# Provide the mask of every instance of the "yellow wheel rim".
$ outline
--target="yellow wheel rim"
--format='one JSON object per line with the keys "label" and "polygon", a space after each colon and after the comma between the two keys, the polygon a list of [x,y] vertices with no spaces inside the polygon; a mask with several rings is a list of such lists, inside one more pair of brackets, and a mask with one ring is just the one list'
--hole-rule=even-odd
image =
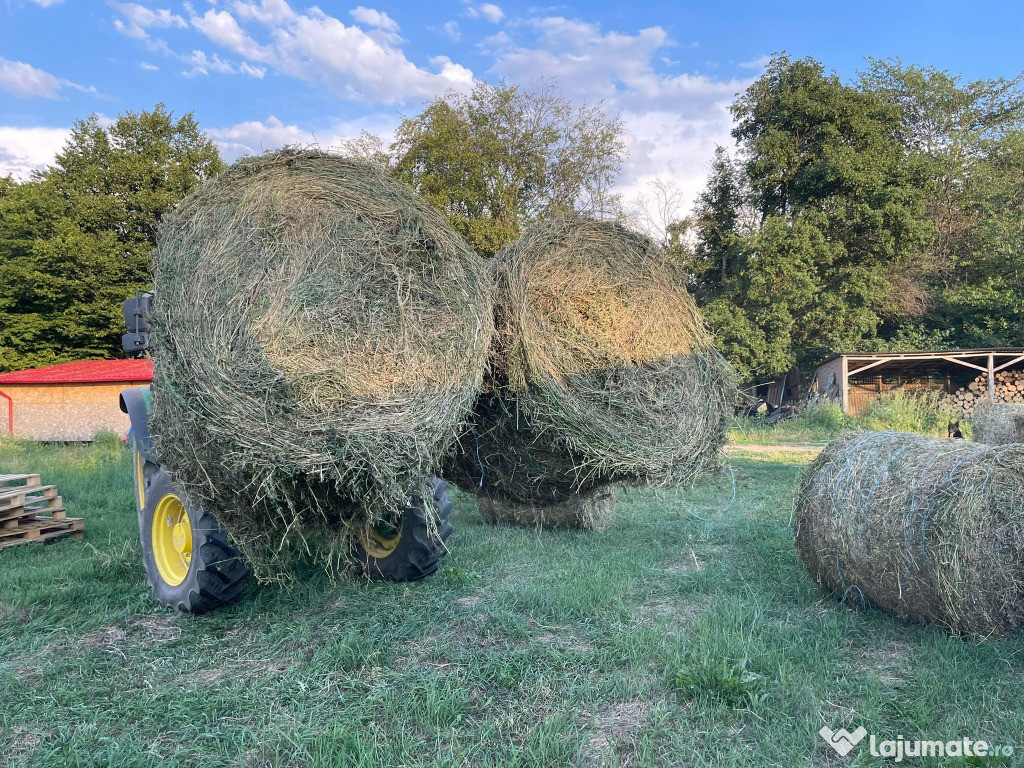
{"label": "yellow wheel rim", "polygon": [[144,471],[143,459],[141,454],[136,447],[133,451],[135,463],[135,480],[137,495],[138,507],[141,511],[145,506],[145,494]]}
{"label": "yellow wheel rim", "polygon": [[153,519],[151,537],[155,563],[162,579],[170,586],[180,585],[187,576],[192,561],[192,532],[190,520],[185,506],[179,497],[173,494],[167,494],[158,502]]}
{"label": "yellow wheel rim", "polygon": [[363,531],[360,537],[361,543],[367,555],[375,559],[384,559],[391,555],[397,547],[401,539],[401,530],[384,532],[371,528]]}

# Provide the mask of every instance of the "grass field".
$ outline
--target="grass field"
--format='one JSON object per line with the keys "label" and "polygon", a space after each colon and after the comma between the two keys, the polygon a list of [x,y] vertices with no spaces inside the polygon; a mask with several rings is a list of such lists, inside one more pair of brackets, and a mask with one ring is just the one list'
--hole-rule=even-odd
{"label": "grass field", "polygon": [[[72,514],[87,517],[87,541],[17,547],[0,555],[0,763],[12,766],[702,766],[863,766],[884,764],[863,745],[842,759],[818,736],[818,728],[862,725],[880,738],[985,738],[1005,745],[1024,737],[1024,638],[978,643],[951,638],[939,629],[903,624],[881,613],[844,607],[821,595],[798,563],[789,528],[792,486],[806,456],[796,453],[737,453],[726,476],[685,492],[629,492],[620,496],[615,525],[602,535],[486,528],[469,498],[458,498],[450,555],[435,578],[413,585],[329,581],[314,574],[290,587],[255,589],[240,603],[205,617],[180,616],[150,602],[139,563],[128,458],[114,444],[62,448],[0,443],[0,471],[40,472],[58,486]],[[1006,764],[1010,762],[909,759],[905,765]]]}

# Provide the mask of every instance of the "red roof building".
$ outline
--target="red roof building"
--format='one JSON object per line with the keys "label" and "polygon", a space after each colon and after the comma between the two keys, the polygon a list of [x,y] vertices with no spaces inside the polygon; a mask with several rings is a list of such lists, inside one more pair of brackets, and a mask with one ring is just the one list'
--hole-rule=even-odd
{"label": "red roof building", "polygon": [[130,425],[127,416],[120,411],[118,396],[123,389],[150,383],[153,378],[153,363],[146,359],[121,359],[80,361],[0,374],[0,436],[10,434],[42,441],[91,441],[98,431],[111,431],[126,435]]}

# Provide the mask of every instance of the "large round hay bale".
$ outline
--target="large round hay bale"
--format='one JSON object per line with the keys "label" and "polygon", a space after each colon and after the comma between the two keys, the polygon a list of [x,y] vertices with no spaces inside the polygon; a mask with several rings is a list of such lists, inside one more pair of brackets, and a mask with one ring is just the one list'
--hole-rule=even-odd
{"label": "large round hay bale", "polygon": [[475,405],[473,431],[462,440],[451,471],[459,485],[480,495],[535,508],[561,503],[610,483],[683,484],[719,466],[728,413],[736,397],[730,368],[717,351],[686,285],[686,277],[650,239],[614,223],[575,218],[555,218],[529,231],[494,260],[497,289],[495,312],[496,335],[484,392]]}
{"label": "large round hay bale", "polygon": [[1024,624],[1024,445],[993,447],[967,442],[891,432],[854,432],[835,439],[801,475],[795,505],[796,544],[803,561],[821,586],[848,600],[871,604],[909,619],[937,622],[960,634],[987,636],[1005,633]]}
{"label": "large round hay bale", "polygon": [[1024,443],[1024,404],[996,403],[984,400],[975,407],[971,421],[973,440],[990,445],[1001,445],[1013,443]]}
{"label": "large round hay bale", "polygon": [[492,281],[486,266],[438,214],[405,186],[365,164],[319,152],[285,150],[242,160],[192,194],[163,223],[156,254],[153,326],[156,394],[153,427],[161,459],[187,493],[210,508],[263,576],[272,576],[278,555],[299,546],[335,557],[343,555],[352,527],[395,516],[457,437],[480,387],[492,326]]}

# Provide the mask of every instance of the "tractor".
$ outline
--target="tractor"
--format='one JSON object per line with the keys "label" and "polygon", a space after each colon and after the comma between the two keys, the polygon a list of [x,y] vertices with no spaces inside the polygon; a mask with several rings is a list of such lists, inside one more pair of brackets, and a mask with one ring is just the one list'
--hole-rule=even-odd
{"label": "tractor", "polygon": [[[252,573],[227,533],[217,521],[216,511],[207,509],[182,493],[162,464],[149,428],[154,398],[160,395],[151,384],[126,389],[120,393],[120,408],[130,419],[129,443],[133,458],[135,496],[143,563],[151,593],[157,602],[190,613],[204,613],[239,598]],[[397,524],[379,523],[362,531],[351,540],[350,551],[354,572],[367,578],[401,582],[419,580],[435,572],[447,551],[445,542],[453,529],[448,519],[452,506],[445,481],[431,476],[424,485],[424,492],[413,493]],[[153,299],[152,292],[141,292],[123,303],[126,330],[121,345],[128,356],[141,357],[150,349],[150,326],[147,320]],[[428,502],[424,497],[428,489],[433,496]]]}

